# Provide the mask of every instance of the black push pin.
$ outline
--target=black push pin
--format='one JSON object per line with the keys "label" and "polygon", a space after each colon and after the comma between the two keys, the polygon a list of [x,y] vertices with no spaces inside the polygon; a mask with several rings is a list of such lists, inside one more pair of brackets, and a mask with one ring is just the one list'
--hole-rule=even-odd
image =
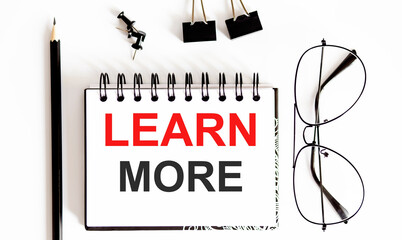
{"label": "black push pin", "polygon": [[245,35],[258,31],[259,31],[263,29],[258,15],[257,11],[256,11],[249,13],[245,7],[242,1],[243,0],[239,0],[244,10],[245,14],[236,17],[233,2],[233,0],[231,0],[231,4],[232,8],[233,18],[228,19],[224,22],[226,23],[230,38],[232,39]]}
{"label": "black push pin", "polygon": [[136,37],[136,42],[131,45],[131,47],[135,49],[134,55],[133,56],[133,60],[134,60],[136,53],[137,50],[141,50],[143,49],[141,45],[142,43],[145,39],[146,33],[142,31],[137,30],[134,26],[135,21],[132,21],[130,20],[125,16],[123,11],[116,17],[123,20],[122,21],[127,25],[127,30],[122,30],[125,31],[128,33],[128,38],[134,37],[135,39]]}

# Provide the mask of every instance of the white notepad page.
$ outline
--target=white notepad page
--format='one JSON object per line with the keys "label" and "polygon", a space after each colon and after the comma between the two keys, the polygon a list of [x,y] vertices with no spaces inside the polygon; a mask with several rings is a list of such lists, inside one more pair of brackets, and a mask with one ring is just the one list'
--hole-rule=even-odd
{"label": "white notepad page", "polygon": [[164,226],[174,226],[181,229],[205,229],[209,227],[221,229],[268,229],[277,227],[278,207],[278,170],[277,145],[276,90],[272,88],[259,88],[261,99],[254,102],[252,88],[243,88],[244,99],[240,101],[235,100],[235,90],[226,88],[226,101],[219,101],[218,89],[209,89],[210,98],[207,102],[201,101],[201,89],[192,89],[192,98],[190,102],[185,101],[184,89],[175,89],[176,101],[168,102],[166,89],[158,89],[159,100],[155,102],[151,101],[150,89],[141,89],[142,97],[141,101],[135,103],[133,89],[124,89],[123,93],[125,98],[122,102],[117,101],[117,89],[107,89],[107,100],[101,103],[99,89],[85,89],[86,167],[86,229],[111,229],[143,227],[152,229]]}

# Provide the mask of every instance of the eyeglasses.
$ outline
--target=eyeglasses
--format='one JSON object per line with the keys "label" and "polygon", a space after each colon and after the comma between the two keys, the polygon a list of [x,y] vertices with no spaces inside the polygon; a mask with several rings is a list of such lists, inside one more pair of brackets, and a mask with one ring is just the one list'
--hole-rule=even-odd
{"label": "eyeglasses", "polygon": [[[324,39],[321,44],[310,48],[303,53],[299,60],[296,71],[294,86],[294,132],[293,155],[293,186],[295,202],[298,210],[304,219],[313,224],[321,225],[324,232],[328,224],[346,223],[357,214],[363,204],[365,192],[363,181],[358,171],[350,161],[338,152],[322,144],[332,138],[328,138],[328,132],[337,134],[341,132],[333,122],[348,112],[359,100],[365,88],[366,82],[366,72],[365,67],[355,50],[350,50],[340,46],[326,44]],[[304,127],[298,129],[296,121],[301,122]]]}

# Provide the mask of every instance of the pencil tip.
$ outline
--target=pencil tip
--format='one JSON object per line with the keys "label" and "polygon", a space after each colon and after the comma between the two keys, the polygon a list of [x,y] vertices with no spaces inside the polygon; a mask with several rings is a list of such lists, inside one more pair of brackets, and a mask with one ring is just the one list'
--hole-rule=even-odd
{"label": "pencil tip", "polygon": [[53,24],[51,35],[51,41],[55,41],[57,36],[56,35],[56,25],[55,27],[56,23],[56,21],[54,17]]}

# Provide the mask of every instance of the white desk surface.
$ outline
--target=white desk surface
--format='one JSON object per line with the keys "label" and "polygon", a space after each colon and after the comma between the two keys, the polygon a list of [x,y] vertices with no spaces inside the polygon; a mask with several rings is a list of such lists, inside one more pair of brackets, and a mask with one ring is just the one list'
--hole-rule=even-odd
{"label": "white desk surface", "polygon": [[[235,40],[229,40],[224,20],[231,17],[230,0],[204,1],[207,18],[217,21],[217,42],[183,44],[180,24],[191,20],[191,0],[107,1],[22,1],[3,2],[0,12],[0,66],[1,71],[0,118],[0,227],[0,239],[51,239],[51,150],[49,40],[53,17],[56,17],[62,49],[63,139],[64,239],[216,239],[220,238],[277,239],[305,238],[318,239],[390,238],[399,234],[402,211],[399,185],[402,181],[400,156],[401,116],[401,78],[402,54],[400,26],[402,20],[400,1],[321,1],[315,0],[269,1],[243,0],[249,11],[258,10],[264,30]],[[113,83],[119,71],[131,76],[134,72],[142,72],[148,84],[150,72],[157,72],[164,76],[173,71],[182,84],[185,72],[191,72],[196,76],[207,70],[216,84],[218,72],[234,73],[243,72],[249,84],[252,72],[259,72],[261,81],[275,83],[280,89],[280,228],[274,231],[252,232],[243,231],[195,232],[172,231],[144,232],[88,232],[84,228],[84,89],[92,83],[97,83],[100,72],[109,72]],[[361,211],[346,225],[330,226],[324,234],[319,227],[308,223],[298,213],[293,199],[292,184],[293,86],[296,64],[301,54],[309,47],[320,44],[322,37],[329,43],[356,49],[366,66],[368,75],[367,86],[362,98],[349,114],[349,120],[338,137],[340,146],[359,170],[365,182],[366,200]],[[136,22],[135,27],[148,33],[142,51],[138,52],[134,63],[131,59],[131,47],[124,33],[117,30],[116,26],[125,26],[115,17],[122,10]],[[201,19],[200,5],[197,0],[196,18]],[[238,14],[242,8],[235,0]]]}

